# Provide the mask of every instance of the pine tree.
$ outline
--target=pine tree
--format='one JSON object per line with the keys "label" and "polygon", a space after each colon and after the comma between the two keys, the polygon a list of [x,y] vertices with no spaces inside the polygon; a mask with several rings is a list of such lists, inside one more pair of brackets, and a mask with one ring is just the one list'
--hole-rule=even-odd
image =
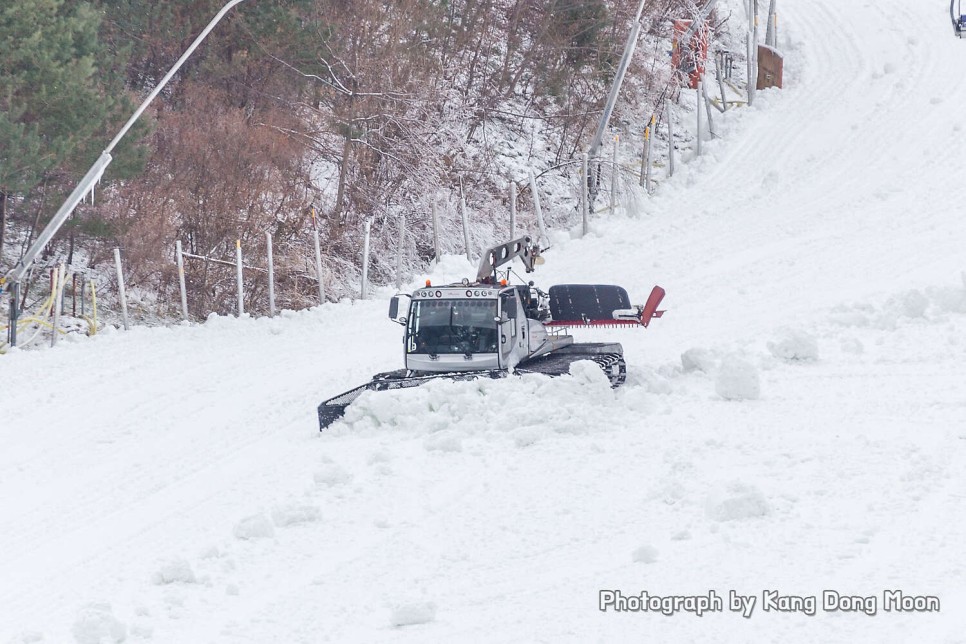
{"label": "pine tree", "polygon": [[109,121],[124,101],[120,86],[109,74],[98,74],[100,64],[111,70],[111,56],[97,40],[101,17],[90,3],[59,0],[18,0],[0,9],[0,249],[3,241],[9,195],[27,196],[56,171],[68,185],[78,172],[83,173],[97,155],[104,138],[94,135],[104,133]]}

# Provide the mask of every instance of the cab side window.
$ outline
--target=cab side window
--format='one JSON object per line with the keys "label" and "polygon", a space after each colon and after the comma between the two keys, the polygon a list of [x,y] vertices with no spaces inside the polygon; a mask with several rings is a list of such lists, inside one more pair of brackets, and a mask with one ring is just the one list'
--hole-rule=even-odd
{"label": "cab side window", "polygon": [[510,333],[511,337],[515,337],[517,333],[517,326],[516,322],[518,315],[518,303],[516,298],[514,292],[502,293],[500,297],[501,303],[501,310],[504,315],[513,322],[510,326],[511,330]]}

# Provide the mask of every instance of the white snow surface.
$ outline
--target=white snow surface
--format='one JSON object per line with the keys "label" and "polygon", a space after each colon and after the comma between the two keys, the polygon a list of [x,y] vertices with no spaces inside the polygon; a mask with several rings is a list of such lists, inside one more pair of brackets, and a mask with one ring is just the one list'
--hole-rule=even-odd
{"label": "white snow surface", "polygon": [[[587,239],[559,230],[536,278],[541,286],[569,282],[622,284],[641,302],[656,282],[667,288],[666,315],[645,332],[594,330],[583,338],[621,340],[629,364],[627,386],[613,391],[595,368],[579,363],[568,377],[449,383],[363,396],[330,431],[319,434],[314,410],[320,401],[401,364],[400,328],[386,319],[387,289],[369,301],[329,305],[272,319],[212,318],[202,325],[134,329],[38,351],[11,351],[0,362],[0,642],[371,642],[476,641],[965,642],[966,634],[966,283],[966,234],[958,192],[966,88],[964,43],[953,38],[942,2],[881,0],[873,5],[829,0],[784,0],[779,44],[786,55],[786,90],[759,93],[755,106],[715,118],[722,134],[634,213],[595,221]],[[600,589],[656,595],[755,594],[759,604],[749,619],[729,609],[696,615],[599,611]],[[720,370],[733,358],[751,366],[761,382],[758,399],[730,401],[715,393]],[[820,610],[824,589],[879,598],[877,615]],[[820,598],[816,615],[763,610],[763,590]],[[940,612],[885,612],[883,590],[939,597]],[[432,276],[436,282],[473,274],[465,260],[450,257]]]}

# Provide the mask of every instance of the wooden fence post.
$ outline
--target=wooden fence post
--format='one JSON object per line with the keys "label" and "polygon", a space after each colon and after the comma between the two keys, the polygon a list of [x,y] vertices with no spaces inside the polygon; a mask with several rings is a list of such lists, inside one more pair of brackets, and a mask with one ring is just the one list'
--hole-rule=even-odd
{"label": "wooden fence post", "polygon": [[122,309],[122,317],[123,325],[125,330],[129,330],[129,324],[126,298],[126,294],[119,247],[113,250],[116,268],[120,301]]}
{"label": "wooden fence post", "polygon": [[244,304],[244,296],[243,267],[242,250],[241,252],[240,240],[236,240],[236,266],[237,288],[237,313],[239,318],[245,315]]}
{"label": "wooden fence post", "polygon": [[581,154],[580,183],[580,200],[582,227],[582,236],[586,236],[589,230],[589,197],[588,193],[589,187],[589,176],[588,172],[589,162],[589,155],[586,151]]}
{"label": "wooden fence post", "polygon": [[434,198],[431,207],[433,230],[434,251],[435,257],[435,263],[439,264],[441,260],[440,253],[439,224],[438,209],[438,205]]}
{"label": "wooden fence post", "polygon": [[177,239],[176,243],[177,265],[178,269],[181,303],[182,313],[185,321],[189,320],[187,301],[186,291],[185,274],[183,260],[183,254],[181,241]]}
{"label": "wooden fence post", "polygon": [[371,220],[367,219],[365,223],[365,230],[363,251],[362,266],[361,300],[367,299],[368,283],[369,252],[370,246],[370,242]]}
{"label": "wooden fence post", "polygon": [[543,244],[547,244],[548,242],[541,206],[534,173],[532,168],[529,168],[529,178],[532,195],[538,226],[540,240]]}
{"label": "wooden fence post", "polygon": [[516,223],[517,187],[515,181],[511,180],[509,185],[510,193],[510,238],[511,240],[515,238]]}
{"label": "wooden fence post", "polygon": [[673,126],[672,113],[669,102],[665,104],[668,133],[669,154],[668,177],[673,177],[675,169],[675,150]]}
{"label": "wooden fence post", "polygon": [[270,317],[275,317],[276,311],[274,270],[273,253],[273,241],[271,233],[266,231],[266,239],[268,284],[269,310]]}

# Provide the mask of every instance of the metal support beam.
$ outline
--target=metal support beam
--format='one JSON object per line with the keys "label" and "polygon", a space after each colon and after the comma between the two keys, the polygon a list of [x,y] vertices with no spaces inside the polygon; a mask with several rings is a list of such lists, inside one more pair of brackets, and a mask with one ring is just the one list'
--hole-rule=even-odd
{"label": "metal support beam", "polygon": [[[625,46],[624,51],[597,129],[588,150],[589,157],[594,160],[599,155],[605,133],[631,59],[636,48],[642,26],[640,20],[647,0],[641,1],[634,19],[632,28]],[[592,188],[591,197],[596,196],[596,188]]]}

